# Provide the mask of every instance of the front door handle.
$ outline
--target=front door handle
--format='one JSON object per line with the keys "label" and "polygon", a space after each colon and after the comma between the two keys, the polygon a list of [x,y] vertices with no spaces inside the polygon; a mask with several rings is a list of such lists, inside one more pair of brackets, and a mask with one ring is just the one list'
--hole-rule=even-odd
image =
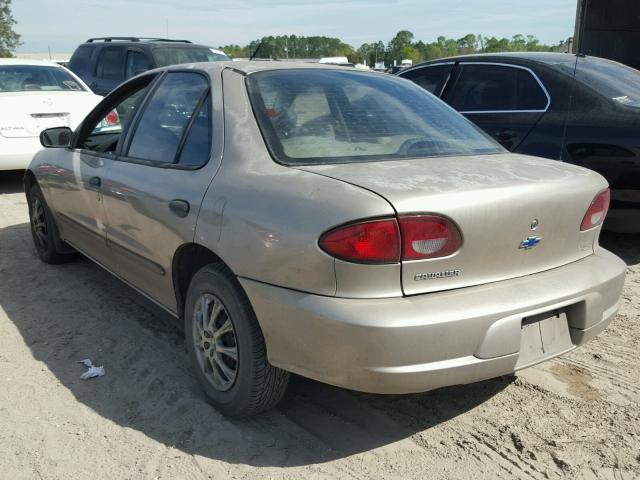
{"label": "front door handle", "polygon": [[179,199],[175,199],[169,202],[169,210],[180,218],[184,218],[188,216],[190,209],[190,205],[187,201]]}
{"label": "front door handle", "polygon": [[101,179],[100,177],[94,176],[89,179],[89,185],[92,187],[97,188],[101,187]]}

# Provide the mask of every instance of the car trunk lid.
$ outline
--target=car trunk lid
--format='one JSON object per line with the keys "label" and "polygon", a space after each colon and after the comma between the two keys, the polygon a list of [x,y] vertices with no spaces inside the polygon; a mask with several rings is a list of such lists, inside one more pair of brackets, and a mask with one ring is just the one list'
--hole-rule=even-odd
{"label": "car trunk lid", "polygon": [[71,127],[78,123],[82,118],[97,102],[97,98],[90,94],[82,92],[18,92],[14,93],[0,93],[0,135],[6,138],[23,138],[38,137],[41,131],[48,128],[66,126]]}
{"label": "car trunk lid", "polygon": [[592,254],[599,228],[584,232],[580,231],[581,222],[594,196],[608,186],[600,175],[588,170],[559,162],[512,154],[413,159],[398,161],[338,164],[298,167],[304,170],[341,180],[377,193],[389,201],[399,216],[428,213],[449,217],[459,228],[464,239],[459,252],[447,257],[402,262],[402,285],[404,293],[409,295],[488,283],[531,274],[565,265]]}

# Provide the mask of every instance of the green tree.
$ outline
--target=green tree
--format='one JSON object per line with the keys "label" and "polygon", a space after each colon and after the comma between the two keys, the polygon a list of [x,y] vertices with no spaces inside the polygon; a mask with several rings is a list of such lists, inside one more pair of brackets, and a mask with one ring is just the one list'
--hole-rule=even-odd
{"label": "green tree", "polygon": [[411,31],[403,30],[398,32],[394,38],[388,43],[387,54],[386,60],[387,64],[392,65],[395,61],[399,63],[402,59],[403,52],[407,47],[411,48],[413,43],[414,34]]}
{"label": "green tree", "polygon": [[13,30],[13,26],[16,24],[11,11],[11,0],[0,0],[0,57],[13,57],[12,53],[20,44],[20,36]]}

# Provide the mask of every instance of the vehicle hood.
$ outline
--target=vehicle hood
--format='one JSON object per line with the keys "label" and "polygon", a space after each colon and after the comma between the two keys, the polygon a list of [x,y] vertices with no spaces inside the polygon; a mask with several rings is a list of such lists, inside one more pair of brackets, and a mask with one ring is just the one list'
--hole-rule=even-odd
{"label": "vehicle hood", "polygon": [[[305,166],[298,168],[365,188],[385,198],[399,215],[433,213],[448,217],[459,227],[463,238],[462,248],[454,255],[443,258],[403,262],[402,282],[405,295],[474,285],[527,275],[561,266],[591,255],[600,229],[596,228],[586,232],[580,232],[581,222],[595,195],[608,187],[605,179],[598,174],[583,168],[554,161],[514,154],[427,158],[397,161]],[[542,239],[534,249],[520,249],[522,242],[533,235]],[[459,272],[447,276],[441,272]]]}

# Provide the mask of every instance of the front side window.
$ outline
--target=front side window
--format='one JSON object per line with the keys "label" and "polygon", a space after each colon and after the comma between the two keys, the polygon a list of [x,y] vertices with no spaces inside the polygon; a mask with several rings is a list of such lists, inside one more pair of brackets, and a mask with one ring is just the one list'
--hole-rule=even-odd
{"label": "front side window", "polygon": [[86,137],[80,141],[80,148],[97,152],[106,153],[114,153],[123,133],[129,125],[139,107],[147,92],[152,78],[150,78],[135,88],[106,109],[91,126]]}
{"label": "front side window", "polygon": [[61,68],[53,66],[11,65],[9,66],[0,66],[0,95],[4,92],[45,91],[78,91],[82,92],[86,91],[74,78]]}
{"label": "front side window", "polygon": [[141,116],[129,148],[128,156],[133,158],[162,163],[175,163],[182,137],[194,114],[204,102],[209,88],[208,79],[201,74],[176,72],[167,74],[160,86],[156,89]]}
{"label": "front side window", "polygon": [[449,65],[442,65],[428,66],[412,69],[398,75],[404,78],[409,79],[429,92],[438,96],[441,94],[445,84],[449,78],[453,65],[447,64]]}
{"label": "front side window", "polygon": [[442,102],[410,82],[391,76],[352,71],[309,69],[290,69],[256,73],[247,77],[247,85],[255,114],[270,151],[276,161],[287,164],[304,164],[358,162],[399,159],[417,157],[483,154],[501,152],[502,148],[469,122]]}
{"label": "front side window", "polygon": [[470,64],[462,66],[462,71],[454,89],[450,103],[457,110],[463,112],[512,111],[544,111],[547,107],[548,99],[540,85],[529,71],[521,68],[497,65]]}
{"label": "front side window", "polygon": [[231,59],[223,53],[214,49],[205,47],[189,46],[159,46],[152,49],[152,54],[158,67],[190,63],[221,61],[227,61]]}
{"label": "front side window", "polygon": [[108,80],[123,80],[124,60],[124,55],[125,51],[123,47],[105,47],[100,52],[96,68],[96,77]]}

